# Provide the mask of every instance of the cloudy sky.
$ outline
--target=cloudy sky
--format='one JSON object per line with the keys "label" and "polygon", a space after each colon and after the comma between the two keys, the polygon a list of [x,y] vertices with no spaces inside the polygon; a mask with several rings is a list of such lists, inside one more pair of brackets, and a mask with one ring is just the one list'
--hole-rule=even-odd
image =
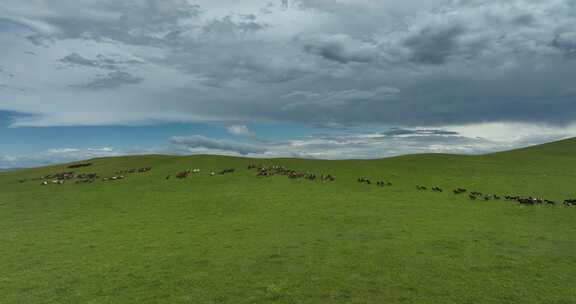
{"label": "cloudy sky", "polygon": [[211,153],[257,157],[374,158],[409,153],[441,152],[456,153],[484,153],[576,136],[576,1],[570,0],[108,0],[1,0],[0,5],[0,168],[32,166],[99,156],[156,153],[184,154]]}

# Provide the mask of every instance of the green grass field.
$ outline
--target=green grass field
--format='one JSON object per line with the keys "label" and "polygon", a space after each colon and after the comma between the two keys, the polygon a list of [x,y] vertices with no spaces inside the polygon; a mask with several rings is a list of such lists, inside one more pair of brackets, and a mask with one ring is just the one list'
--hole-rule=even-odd
{"label": "green grass field", "polygon": [[[496,303],[576,303],[576,207],[546,206],[527,207],[508,201],[471,201],[464,195],[455,195],[448,191],[458,187],[487,193],[541,196],[558,201],[576,197],[576,139],[536,147],[482,156],[417,155],[378,160],[325,161],[288,159],[262,160],[209,156],[176,157],[168,156],[138,156],[92,160],[93,166],[76,170],[110,176],[119,170],[151,166],[152,172],[130,175],[122,181],[41,186],[39,181],[18,181],[67,170],[65,165],[0,173],[0,303],[231,303],[468,303],[473,304]],[[332,183],[293,180],[283,176],[260,178],[246,168],[249,163],[276,164],[294,169],[333,174],[337,180]],[[362,176],[394,182],[392,187],[382,188],[360,184],[355,180]],[[184,180],[164,179],[168,174],[196,167],[203,171]],[[237,173],[210,177],[207,172],[228,167],[237,168]],[[416,191],[417,184],[443,187],[444,193]]]}

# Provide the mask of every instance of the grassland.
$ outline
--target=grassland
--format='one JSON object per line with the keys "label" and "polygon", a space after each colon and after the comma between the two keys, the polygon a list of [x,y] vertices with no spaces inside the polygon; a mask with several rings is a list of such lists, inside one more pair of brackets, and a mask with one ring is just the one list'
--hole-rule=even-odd
{"label": "grassland", "polygon": [[[531,148],[483,156],[417,155],[377,160],[324,161],[287,159],[261,160],[211,156],[176,157],[168,156],[145,156],[96,159],[91,167],[75,170],[79,172],[97,172],[103,177],[123,169],[153,166],[152,172],[131,175],[122,181],[42,186],[37,182],[18,183],[19,179],[28,179],[65,170],[65,165],[0,173],[0,303],[288,303],[554,303],[563,304],[576,303],[576,208],[544,206],[527,207],[504,201],[473,201],[453,193],[416,192],[415,185],[437,185],[447,190],[460,187],[487,193],[543,196],[557,201],[576,196],[576,139]],[[333,174],[337,180],[333,183],[312,182],[281,177],[259,178],[245,167],[252,162],[283,165],[290,168]],[[197,166],[205,172],[231,167],[237,169],[237,173],[214,177],[204,174],[181,180],[165,179],[166,175]],[[356,183],[359,176],[392,181],[393,187],[382,188]]]}

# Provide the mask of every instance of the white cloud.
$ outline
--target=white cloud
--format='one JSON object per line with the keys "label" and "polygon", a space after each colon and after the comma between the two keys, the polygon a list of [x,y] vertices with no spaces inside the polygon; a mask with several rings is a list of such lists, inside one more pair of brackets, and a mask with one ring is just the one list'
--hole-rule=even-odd
{"label": "white cloud", "polygon": [[102,148],[89,148],[85,149],[73,148],[54,148],[29,155],[0,155],[0,169],[33,167],[57,164],[70,162],[87,159],[104,157],[108,157],[125,155],[144,154],[150,153],[150,151],[143,150],[137,151],[127,151],[119,150],[109,147],[104,147]]}
{"label": "white cloud", "polygon": [[47,152],[48,154],[53,155],[58,155],[76,153],[80,152],[80,150],[79,149],[69,148],[56,148],[54,149],[49,149]]}
{"label": "white cloud", "polygon": [[234,135],[249,136],[253,136],[255,135],[247,126],[243,125],[234,125],[227,127],[227,131],[231,134]]}
{"label": "white cloud", "polygon": [[513,123],[493,122],[495,123],[486,123],[470,125],[456,126],[450,127],[449,129],[459,133],[463,136],[483,138],[490,141],[514,147],[525,144],[532,144],[542,143],[547,141],[568,138],[576,136],[576,124],[560,127],[541,124]]}
{"label": "white cloud", "polygon": [[[358,130],[351,130],[346,133],[335,133],[312,135],[283,140],[261,140],[256,144],[239,143],[235,141],[210,139],[202,136],[182,137],[173,138],[172,143],[177,147],[183,147],[187,149],[182,153],[240,155],[254,157],[285,157],[331,159],[369,159],[419,153],[480,154],[513,149],[562,139],[576,135],[576,126],[562,128],[547,126],[533,126],[525,124],[509,123],[495,123],[430,129],[416,128],[390,128],[379,131],[369,132]],[[513,130],[522,130],[517,133]]]}

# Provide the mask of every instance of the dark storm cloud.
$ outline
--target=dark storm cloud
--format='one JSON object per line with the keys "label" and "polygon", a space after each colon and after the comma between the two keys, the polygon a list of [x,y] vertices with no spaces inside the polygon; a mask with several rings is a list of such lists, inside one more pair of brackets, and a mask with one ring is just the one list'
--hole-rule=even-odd
{"label": "dark storm cloud", "polygon": [[442,64],[453,54],[458,51],[459,42],[457,41],[460,36],[464,34],[465,30],[462,26],[456,25],[452,25],[445,28],[425,28],[415,35],[410,37],[405,41],[405,45],[412,51],[413,60],[419,63],[432,64]]}
{"label": "dark storm cloud", "polygon": [[[81,121],[87,124],[129,124],[162,121],[227,121],[282,122],[323,126],[376,124],[403,126],[439,126],[503,121],[558,125],[571,124],[576,116],[576,91],[571,79],[576,69],[576,6],[572,0],[535,1],[528,0],[406,1],[345,1],[311,0],[292,1],[288,9],[281,9],[279,2],[265,5],[258,1],[247,1],[241,5],[225,1],[150,0],[142,1],[82,0],[48,0],[31,3],[13,0],[0,3],[0,23],[28,28],[46,46],[33,48],[37,73],[22,81],[36,87],[41,95],[3,96],[0,110],[41,113],[39,121],[27,120],[28,125],[69,125]],[[27,68],[21,54],[31,46],[20,38],[0,38],[8,48],[0,63],[19,75]],[[40,103],[47,93],[62,104],[58,109]],[[103,100],[90,91],[103,90],[109,95]],[[61,63],[76,67],[72,69],[53,70]],[[78,87],[89,88],[87,95],[78,96]],[[133,68],[133,57],[143,61],[138,69]],[[82,119],[78,118],[87,106],[92,111]],[[99,77],[97,68],[114,72]],[[140,83],[145,79],[147,85],[131,86],[126,85]],[[49,89],[45,88],[46,79],[51,80]]]}
{"label": "dark storm cloud", "polygon": [[459,135],[458,132],[444,130],[430,129],[415,129],[417,130],[409,129],[394,128],[390,130],[382,133],[385,136],[392,136],[390,137],[399,136],[417,136],[419,135],[430,136],[434,135],[439,136],[455,136]]}
{"label": "dark storm cloud", "polygon": [[60,62],[71,66],[77,65],[81,66],[97,68],[104,69],[115,70],[122,69],[126,65],[130,65],[139,64],[140,62],[136,60],[118,60],[106,57],[102,55],[97,55],[95,59],[89,59],[82,56],[76,53],[72,53],[61,59]]}
{"label": "dark storm cloud", "polygon": [[342,35],[336,35],[334,36],[324,37],[315,41],[309,41],[304,43],[303,47],[304,51],[313,54],[318,55],[327,60],[335,61],[344,64],[352,62],[367,63],[377,61],[378,55],[376,48],[368,43],[361,41],[355,40],[349,37]]}
{"label": "dark storm cloud", "polygon": [[557,35],[556,36],[553,42],[553,46],[554,46],[563,51],[565,55],[572,58],[576,58],[576,31],[572,32],[564,32]]}
{"label": "dark storm cloud", "polygon": [[137,77],[126,72],[119,71],[115,71],[104,75],[102,75],[90,82],[84,84],[74,85],[73,86],[78,88],[94,90],[103,90],[108,89],[108,90],[120,87],[126,85],[133,85],[138,84],[144,81],[144,79]]}

